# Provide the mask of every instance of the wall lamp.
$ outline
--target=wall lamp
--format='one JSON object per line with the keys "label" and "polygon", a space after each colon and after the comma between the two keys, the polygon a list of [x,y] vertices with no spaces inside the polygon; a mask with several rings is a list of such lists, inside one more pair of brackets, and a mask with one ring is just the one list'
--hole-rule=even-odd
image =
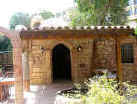
{"label": "wall lamp", "polygon": [[79,45],[77,47],[77,52],[81,52],[83,48]]}
{"label": "wall lamp", "polygon": [[42,53],[43,56],[43,54],[46,50],[47,49],[42,46],[40,46],[40,49]]}

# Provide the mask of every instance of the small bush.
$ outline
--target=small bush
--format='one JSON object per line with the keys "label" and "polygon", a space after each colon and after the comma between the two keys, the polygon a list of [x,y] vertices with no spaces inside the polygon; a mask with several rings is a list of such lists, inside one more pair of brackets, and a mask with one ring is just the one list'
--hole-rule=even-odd
{"label": "small bush", "polygon": [[[68,98],[76,99],[80,99],[81,103],[79,104],[137,104],[137,86],[129,84],[129,82],[123,82],[119,83],[118,80],[110,78],[106,72],[104,75],[100,76],[101,75],[96,75],[88,80],[89,81],[82,82],[75,84],[74,83],[74,88],[67,90],[61,91],[59,94]],[[65,103],[68,104],[73,104],[71,100],[69,103]]]}
{"label": "small bush", "polygon": [[125,82],[120,84],[117,80],[112,79],[108,79],[106,75],[106,74],[100,77],[94,77],[91,79],[90,80],[88,84],[89,90],[87,94],[88,95],[85,95],[81,97],[84,102],[84,104],[137,104],[137,98],[133,99],[130,99],[137,94],[137,87],[133,85],[129,85],[126,81],[126,84]]}

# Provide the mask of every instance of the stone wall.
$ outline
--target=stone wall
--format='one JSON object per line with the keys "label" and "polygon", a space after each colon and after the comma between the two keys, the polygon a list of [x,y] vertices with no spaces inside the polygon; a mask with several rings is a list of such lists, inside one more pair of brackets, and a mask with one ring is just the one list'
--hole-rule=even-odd
{"label": "stone wall", "polygon": [[[52,74],[52,51],[56,45],[61,44],[65,45],[70,51],[71,61],[71,74],[72,80],[76,82],[87,78],[91,76],[91,73],[97,69],[107,69],[111,71],[115,71],[117,70],[116,57],[116,42],[114,39],[108,38],[110,39],[99,38],[99,39],[92,40],[94,39],[75,39],[58,40],[54,39],[42,40],[29,40],[29,51],[30,49],[29,56],[30,78],[31,85],[32,84],[47,84],[52,83],[53,79]],[[135,38],[131,38],[131,39],[124,40],[126,39],[121,40],[121,45],[127,43],[132,43],[134,47],[134,63],[128,64],[122,64],[123,74],[124,80],[137,80],[137,53],[136,55],[137,49],[136,40]],[[77,48],[80,44],[81,48],[83,49],[79,52],[78,52]],[[42,46],[47,51],[42,52],[41,49]]]}
{"label": "stone wall", "polygon": [[76,81],[82,80],[91,76],[92,68],[92,60],[93,52],[92,54],[93,50],[92,51],[93,47],[93,40],[80,40],[78,41],[79,40],[72,42],[77,46],[79,44],[81,45],[82,49],[80,52],[77,52],[76,48],[73,56],[75,56],[75,60],[74,58],[75,62],[73,63],[75,66],[76,67],[72,70],[76,70],[76,74],[78,75],[74,76],[74,77]]}
{"label": "stone wall", "polygon": [[43,67],[45,66],[45,62],[46,58],[45,60],[45,55],[42,54],[40,48],[41,43],[42,43],[41,41],[33,40],[31,42],[31,52],[28,54],[30,54],[29,57],[30,71],[30,82],[33,83],[42,84],[42,83],[44,84],[45,83],[47,78],[46,79],[47,75],[47,73],[46,69],[45,71]]}
{"label": "stone wall", "polygon": [[[102,38],[100,39],[96,39],[94,42],[94,63],[95,67],[93,68],[98,69],[107,69],[111,71],[117,71],[116,56],[116,43],[114,39],[107,39],[107,40]],[[128,39],[124,39],[122,40],[121,38],[120,45],[126,44],[128,43],[133,44],[134,52],[134,63],[122,63],[123,79],[125,81],[137,81],[137,45],[135,37],[132,37]]]}
{"label": "stone wall", "polygon": [[107,40],[102,38],[100,39],[96,39],[94,42],[94,59],[95,69],[105,69],[114,70],[112,71],[116,70],[116,53],[115,40],[113,39],[109,39]]}
{"label": "stone wall", "polygon": [[134,63],[124,63],[122,64],[123,76],[124,79],[122,80],[127,81],[137,81],[137,42],[135,37],[130,37],[132,38],[126,39],[121,40],[121,46],[123,44],[127,44],[128,43],[133,44],[133,49],[134,59]]}
{"label": "stone wall", "polygon": [[[30,56],[29,60],[30,66],[30,80],[31,84],[40,84],[51,83],[52,81],[52,59],[51,61],[52,55],[52,51],[55,46],[59,44],[63,44],[68,48],[70,49],[71,61],[71,68],[72,80],[75,81],[79,81],[90,76],[92,60],[92,56],[93,40],[64,40],[66,41],[58,40],[32,40],[31,43],[31,51],[29,56]],[[47,49],[43,54],[41,51],[41,46]],[[77,51],[77,47],[80,45],[82,48],[83,49],[79,52]]]}
{"label": "stone wall", "polygon": [[135,65],[131,64],[127,64],[123,65],[123,71],[124,81],[133,81],[133,82],[137,81],[137,67]]}

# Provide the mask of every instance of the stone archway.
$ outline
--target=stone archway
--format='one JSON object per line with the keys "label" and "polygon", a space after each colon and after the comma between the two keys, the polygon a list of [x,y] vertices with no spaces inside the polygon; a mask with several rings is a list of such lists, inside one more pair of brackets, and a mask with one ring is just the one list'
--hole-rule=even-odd
{"label": "stone archway", "polygon": [[71,42],[67,42],[62,40],[54,40],[56,41],[52,42],[48,45],[46,46],[49,46],[45,48],[47,48],[45,56],[47,60],[46,59],[47,67],[45,68],[49,69],[48,72],[47,83],[52,83],[53,82],[52,67],[53,67],[52,64],[52,52],[55,46],[59,45],[57,44],[62,44],[67,47],[70,51],[70,55],[71,65],[71,80],[74,81],[76,80],[76,77],[74,76],[78,76],[75,74],[77,74],[75,68],[75,63],[74,65],[75,60],[74,56],[75,58],[75,52],[73,44]]}
{"label": "stone archway", "polygon": [[71,80],[71,63],[70,52],[69,47],[68,49],[65,45],[61,44],[59,44],[55,46],[52,51],[52,71],[53,81],[58,80]]}
{"label": "stone archway", "polygon": [[4,34],[4,35],[10,39],[13,47],[13,64],[15,76],[15,104],[24,104],[23,88],[23,79],[22,64],[22,56],[21,58],[22,54],[21,55],[22,51],[22,45],[20,37],[19,32],[13,31],[11,31],[2,27],[0,27],[0,33]]}

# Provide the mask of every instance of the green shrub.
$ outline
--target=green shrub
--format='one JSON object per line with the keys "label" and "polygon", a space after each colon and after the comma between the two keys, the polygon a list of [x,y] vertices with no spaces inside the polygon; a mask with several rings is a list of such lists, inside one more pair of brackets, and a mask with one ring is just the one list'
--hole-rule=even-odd
{"label": "green shrub", "polygon": [[85,95],[81,97],[84,103],[85,104],[137,104],[137,98],[132,99],[135,94],[137,94],[137,87],[133,85],[129,85],[127,82],[122,83],[122,85],[117,81],[113,79],[108,79],[106,75],[106,73],[104,76],[98,77],[100,78],[95,77],[91,79],[90,80],[88,84],[89,90],[87,94],[88,95]]}

